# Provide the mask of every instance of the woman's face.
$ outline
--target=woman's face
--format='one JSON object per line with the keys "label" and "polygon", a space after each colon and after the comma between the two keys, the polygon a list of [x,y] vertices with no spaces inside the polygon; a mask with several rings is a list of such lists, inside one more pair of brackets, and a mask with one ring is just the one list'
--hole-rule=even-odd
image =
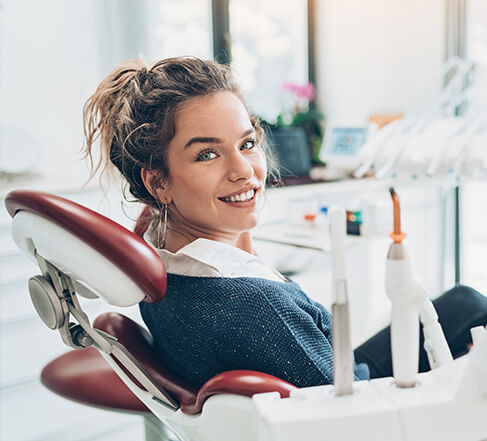
{"label": "woman's face", "polygon": [[266,163],[264,154],[256,139],[256,135],[246,109],[238,97],[230,92],[219,92],[212,95],[194,99],[182,107],[176,119],[176,133],[169,145],[167,155],[170,177],[164,188],[164,194],[169,203],[172,226],[176,229],[180,228],[199,237],[204,237],[216,240],[232,239],[240,233],[256,226],[263,202],[266,173]]}

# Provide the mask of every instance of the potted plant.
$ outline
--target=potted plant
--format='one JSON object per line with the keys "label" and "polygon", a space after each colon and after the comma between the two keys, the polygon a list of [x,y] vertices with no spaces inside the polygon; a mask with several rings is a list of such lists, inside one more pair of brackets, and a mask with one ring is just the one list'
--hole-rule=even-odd
{"label": "potted plant", "polygon": [[263,125],[267,130],[272,147],[280,164],[281,175],[299,175],[308,174],[311,165],[323,164],[319,157],[323,136],[322,122],[324,118],[323,114],[311,106],[315,96],[315,91],[312,82],[302,85],[286,82],[280,87],[283,92],[283,108],[276,118],[275,122],[263,121]]}

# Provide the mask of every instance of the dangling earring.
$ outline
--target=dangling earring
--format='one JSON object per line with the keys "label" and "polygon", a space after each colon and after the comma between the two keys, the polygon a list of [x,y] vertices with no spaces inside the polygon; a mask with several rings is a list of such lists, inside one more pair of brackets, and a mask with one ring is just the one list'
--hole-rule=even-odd
{"label": "dangling earring", "polygon": [[[167,232],[168,212],[168,206],[166,202],[162,203],[162,207],[159,201],[159,214],[157,220],[157,222],[152,229],[152,233],[157,235],[156,236],[155,244],[157,248],[163,249],[165,248]],[[161,230],[162,232],[162,238],[161,235]]]}
{"label": "dangling earring", "polygon": [[163,218],[164,216],[163,224],[162,241],[161,248],[164,249],[166,244],[167,229],[168,217],[168,207],[167,203],[164,202],[163,205],[163,212],[164,210]]}

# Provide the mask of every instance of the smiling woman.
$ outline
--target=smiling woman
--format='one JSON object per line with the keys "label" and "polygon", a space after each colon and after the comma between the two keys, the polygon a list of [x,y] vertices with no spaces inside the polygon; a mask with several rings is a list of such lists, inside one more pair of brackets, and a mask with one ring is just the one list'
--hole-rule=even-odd
{"label": "smiling woman", "polygon": [[169,207],[170,223],[164,248],[174,252],[200,237],[236,245],[241,234],[256,226],[262,205],[266,171],[265,156],[261,147],[257,142],[256,132],[250,120],[247,110],[240,99],[233,92],[223,91],[206,96],[195,98],[181,107],[176,118],[176,126],[175,135],[167,145],[167,164],[171,174],[157,187],[153,184],[158,177],[157,170],[142,169],[142,178],[148,190],[155,189],[153,195]]}
{"label": "smiling woman", "polygon": [[[92,170],[116,167],[125,178],[133,196],[151,207],[155,217],[150,234],[153,243],[166,249],[174,251],[200,237],[236,243],[239,234],[255,226],[264,188],[266,170],[263,137],[263,132],[256,117],[250,116],[229,69],[217,63],[190,57],[163,60],[148,66],[138,59],[123,64],[102,81],[94,95],[87,101],[84,111],[86,143],[85,154],[93,160],[93,146],[96,139],[101,137],[101,157]],[[223,208],[237,207],[220,198],[231,197],[251,190],[255,191],[255,207],[247,206],[246,217]]]}
{"label": "smiling woman", "polygon": [[[140,303],[142,316],[153,336],[160,354],[184,380],[197,388],[214,375],[228,370],[245,369],[266,372],[300,387],[331,383],[333,376],[333,356],[331,342],[331,316],[323,306],[310,299],[298,286],[263,263],[253,251],[250,230],[257,225],[264,198],[267,169],[263,132],[256,117],[250,115],[228,67],[209,61],[186,57],[162,60],[148,67],[138,60],[124,64],[104,79],[85,107],[86,155],[92,158],[95,140],[101,138],[101,159],[94,166],[94,171],[115,166],[125,178],[134,197],[147,205],[154,214],[144,238],[154,246],[165,266],[168,276],[166,296],[158,303]],[[456,288],[437,303],[444,311],[467,311],[469,317],[457,326],[446,326],[446,334],[455,336],[453,353],[458,356],[468,346],[468,328],[487,322],[487,298],[468,288]],[[364,363],[354,364],[354,379],[360,380],[375,376],[389,376],[392,368],[387,329],[356,350],[356,358]],[[425,371],[428,367],[426,360],[421,367]]]}

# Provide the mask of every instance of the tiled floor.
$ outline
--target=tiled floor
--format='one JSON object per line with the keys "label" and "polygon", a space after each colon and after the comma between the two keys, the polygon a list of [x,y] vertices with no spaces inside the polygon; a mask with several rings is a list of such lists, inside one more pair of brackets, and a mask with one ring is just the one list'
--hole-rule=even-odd
{"label": "tiled floor", "polygon": [[0,401],[0,440],[5,441],[126,441],[142,441],[144,437],[143,421],[141,416],[104,411],[72,402],[57,396],[49,391],[36,381],[4,389]]}

